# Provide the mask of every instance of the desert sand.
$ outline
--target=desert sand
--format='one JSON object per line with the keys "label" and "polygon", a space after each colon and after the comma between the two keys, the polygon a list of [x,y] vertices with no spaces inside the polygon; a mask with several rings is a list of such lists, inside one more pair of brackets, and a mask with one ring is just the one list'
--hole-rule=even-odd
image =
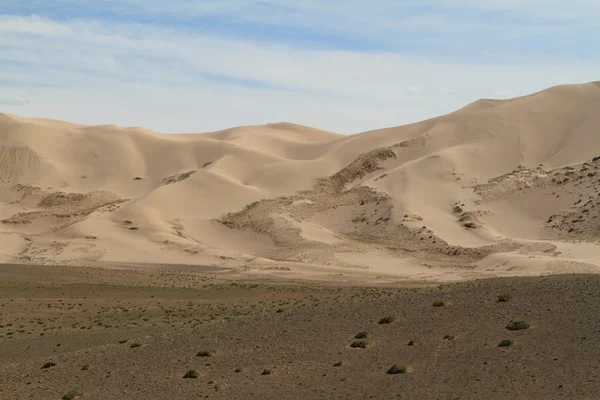
{"label": "desert sand", "polygon": [[161,134],[138,128],[78,125],[45,119],[28,119],[6,114],[0,116],[0,263],[66,265],[151,269],[170,265],[188,269],[217,268],[228,273],[298,279],[365,281],[424,280],[450,281],[499,276],[522,276],[567,273],[594,273],[600,271],[598,213],[599,162],[593,159],[600,154],[600,82],[555,87],[528,96],[507,100],[479,100],[451,114],[418,123],[346,136],[288,123],[241,127],[204,134]]}
{"label": "desert sand", "polygon": [[451,114],[415,124],[346,136],[286,123],[244,127],[203,134],[164,135],[139,128],[79,125],[0,114],[0,399],[406,399],[597,399],[600,387],[599,319],[591,312],[600,300],[600,156],[600,83],[555,87],[529,96],[508,100],[479,100]]}

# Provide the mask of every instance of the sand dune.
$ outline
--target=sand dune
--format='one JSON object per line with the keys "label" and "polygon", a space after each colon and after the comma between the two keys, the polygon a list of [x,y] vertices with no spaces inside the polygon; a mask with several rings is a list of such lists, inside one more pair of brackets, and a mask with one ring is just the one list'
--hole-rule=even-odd
{"label": "sand dune", "polygon": [[410,125],[347,136],[286,123],[241,127],[212,133],[167,135],[141,129],[112,126],[87,126],[0,114],[0,262],[115,266],[121,263],[144,265],[177,264],[231,267],[245,273],[321,279],[368,279],[372,280],[415,279],[455,280],[478,277],[600,271],[597,219],[600,214],[600,159],[598,127],[600,123],[600,82],[556,87],[524,97],[507,100],[479,100],[451,114]]}

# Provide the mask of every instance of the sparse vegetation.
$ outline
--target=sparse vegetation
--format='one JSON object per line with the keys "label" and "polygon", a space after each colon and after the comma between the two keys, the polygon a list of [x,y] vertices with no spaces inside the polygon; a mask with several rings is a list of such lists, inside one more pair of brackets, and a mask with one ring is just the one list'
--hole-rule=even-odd
{"label": "sparse vegetation", "polygon": [[524,321],[523,321],[517,320],[519,321],[511,321],[506,327],[508,330],[515,331],[528,329],[530,326],[530,324]]}
{"label": "sparse vegetation", "polygon": [[271,369],[263,369],[263,370],[261,374],[262,375],[270,375],[272,373]]}
{"label": "sparse vegetation", "polygon": [[447,302],[444,300],[436,300],[433,304],[434,307],[443,307],[447,305]]}
{"label": "sparse vegetation", "polygon": [[359,340],[352,342],[350,346],[352,348],[359,348],[364,349],[368,347],[368,342],[367,342],[363,340]]}
{"label": "sparse vegetation", "polygon": [[497,346],[498,347],[510,347],[514,343],[513,341],[509,339],[504,339],[506,340],[502,340]]}
{"label": "sparse vegetation", "polygon": [[136,348],[141,347],[141,344],[136,342],[137,343],[132,343],[130,346],[130,348]]}
{"label": "sparse vegetation", "polygon": [[416,343],[412,340],[410,340],[407,344],[407,346],[414,346],[415,344]]}
{"label": "sparse vegetation", "polygon": [[196,356],[201,357],[212,357],[214,353],[214,350],[210,349],[204,349],[200,351],[196,354]]}
{"label": "sparse vegetation", "polygon": [[77,389],[71,389],[73,390],[69,390],[62,398],[62,400],[73,400],[79,397],[83,396],[83,392]]}
{"label": "sparse vegetation", "polygon": [[397,319],[393,316],[388,316],[381,318],[378,323],[379,324],[390,324],[396,320]]}
{"label": "sparse vegetation", "polygon": [[366,339],[368,336],[368,332],[364,331],[362,331],[358,333],[353,337],[356,339]]}
{"label": "sparse vegetation", "polygon": [[514,298],[510,295],[508,294],[504,294],[502,295],[498,295],[497,300],[497,302],[508,302],[512,300]]}
{"label": "sparse vegetation", "polygon": [[393,374],[391,375],[398,374],[402,374],[408,372],[408,370],[407,366],[394,364],[388,369],[387,374]]}
{"label": "sparse vegetation", "polygon": [[192,170],[187,172],[173,175],[165,178],[163,180],[164,184],[170,184],[178,182],[187,179],[195,173],[196,173],[196,170]]}
{"label": "sparse vegetation", "polygon": [[42,369],[46,369],[51,368],[57,365],[55,362],[49,361],[51,362],[45,362],[47,363],[43,364]]}
{"label": "sparse vegetation", "polygon": [[87,365],[83,365],[81,369],[82,371],[86,371],[90,369],[90,365],[86,364]]}
{"label": "sparse vegetation", "polygon": [[199,375],[198,371],[191,369],[193,370],[188,370],[183,377],[185,379],[196,379],[200,376]]}
{"label": "sparse vegetation", "polygon": [[333,364],[334,367],[338,367],[343,365],[343,362],[342,361],[338,361]]}

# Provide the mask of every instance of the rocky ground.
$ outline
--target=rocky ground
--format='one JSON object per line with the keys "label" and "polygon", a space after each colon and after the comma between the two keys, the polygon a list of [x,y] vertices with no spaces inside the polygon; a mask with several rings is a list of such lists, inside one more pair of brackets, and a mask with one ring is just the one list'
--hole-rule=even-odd
{"label": "rocky ground", "polygon": [[[107,399],[130,398],[163,399],[221,398],[226,399],[482,399],[594,399],[600,391],[600,347],[596,344],[600,323],[592,310],[600,301],[600,276],[562,276],[487,280],[441,285],[429,282],[400,283],[387,287],[307,284],[299,282],[251,281],[229,281],[226,275],[171,271],[152,272],[68,267],[18,266],[0,266],[0,399],[60,399],[67,395],[83,399]],[[524,321],[527,329],[509,330],[510,321]],[[388,374],[394,364],[400,374]],[[192,369],[196,378],[183,378]],[[508,347],[498,347],[503,340]]]}

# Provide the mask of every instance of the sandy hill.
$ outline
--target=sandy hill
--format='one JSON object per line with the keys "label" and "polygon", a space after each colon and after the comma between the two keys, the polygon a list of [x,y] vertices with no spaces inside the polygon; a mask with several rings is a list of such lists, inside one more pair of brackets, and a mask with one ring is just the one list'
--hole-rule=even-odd
{"label": "sandy hill", "polygon": [[223,266],[252,274],[278,274],[291,277],[343,279],[461,279],[489,275],[525,275],[562,272],[596,272],[600,267],[597,218],[600,213],[599,172],[600,82],[556,87],[524,97],[507,100],[479,100],[451,114],[410,125],[345,136],[287,123],[243,127],[203,134],[164,135],[137,128],[80,125],[0,114],[0,262],[118,266],[124,264],[149,265]]}

